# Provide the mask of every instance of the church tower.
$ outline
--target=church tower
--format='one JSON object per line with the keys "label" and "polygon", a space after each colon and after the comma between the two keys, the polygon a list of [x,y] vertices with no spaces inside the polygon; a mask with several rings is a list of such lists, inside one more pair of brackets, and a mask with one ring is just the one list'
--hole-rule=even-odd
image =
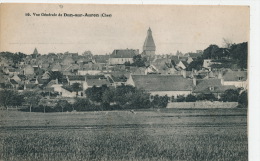
{"label": "church tower", "polygon": [[156,47],[153,39],[152,32],[150,28],[150,26],[147,32],[147,36],[144,43],[143,48],[143,54],[148,55],[146,56],[151,56],[155,55],[155,53]]}
{"label": "church tower", "polygon": [[35,57],[36,58],[37,58],[39,54],[37,48],[35,48],[33,54]]}

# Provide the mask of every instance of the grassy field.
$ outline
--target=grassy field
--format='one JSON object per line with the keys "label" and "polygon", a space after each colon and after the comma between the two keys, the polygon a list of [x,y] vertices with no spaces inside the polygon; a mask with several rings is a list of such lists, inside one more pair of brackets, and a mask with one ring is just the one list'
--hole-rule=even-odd
{"label": "grassy field", "polygon": [[133,113],[129,111],[118,111],[54,113],[31,113],[12,111],[0,111],[0,145],[0,160],[29,160],[33,161],[52,160],[139,160],[224,160],[239,160],[243,161],[248,160],[247,125],[247,111],[244,109],[200,109],[193,110],[175,109],[165,109],[161,110],[140,110]]}

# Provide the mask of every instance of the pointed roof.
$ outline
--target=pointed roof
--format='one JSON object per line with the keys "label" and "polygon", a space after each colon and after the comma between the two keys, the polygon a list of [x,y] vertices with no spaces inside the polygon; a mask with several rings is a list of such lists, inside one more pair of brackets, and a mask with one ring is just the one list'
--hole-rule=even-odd
{"label": "pointed roof", "polygon": [[33,54],[38,55],[39,54],[37,50],[37,48],[35,48]]}
{"label": "pointed roof", "polygon": [[155,45],[153,38],[151,28],[150,30],[150,26],[147,32],[147,36],[144,43],[143,48],[144,51],[155,51],[156,48]]}

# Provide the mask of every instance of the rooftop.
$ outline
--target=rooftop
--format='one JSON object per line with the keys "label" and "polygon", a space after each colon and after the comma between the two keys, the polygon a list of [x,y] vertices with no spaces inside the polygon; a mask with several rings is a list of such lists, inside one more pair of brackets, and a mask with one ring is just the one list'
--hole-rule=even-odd
{"label": "rooftop", "polygon": [[191,91],[192,89],[192,80],[186,79],[181,76],[177,75],[132,75],[132,77],[136,87],[145,89],[149,91]]}

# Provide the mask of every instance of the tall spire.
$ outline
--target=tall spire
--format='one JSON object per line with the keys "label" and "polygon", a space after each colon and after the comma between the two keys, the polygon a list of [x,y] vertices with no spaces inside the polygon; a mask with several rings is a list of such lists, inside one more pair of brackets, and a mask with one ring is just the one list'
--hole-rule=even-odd
{"label": "tall spire", "polygon": [[38,55],[38,53],[37,48],[35,48],[33,53],[34,55]]}
{"label": "tall spire", "polygon": [[154,55],[155,53],[156,48],[153,38],[151,29],[150,26],[147,32],[147,34],[143,47],[143,51],[149,55]]}

